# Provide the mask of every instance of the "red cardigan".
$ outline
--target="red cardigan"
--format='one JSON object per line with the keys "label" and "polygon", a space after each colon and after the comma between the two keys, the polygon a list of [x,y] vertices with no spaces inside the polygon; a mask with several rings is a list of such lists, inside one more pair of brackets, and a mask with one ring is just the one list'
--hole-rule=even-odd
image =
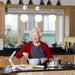
{"label": "red cardigan", "polygon": [[[30,43],[25,44],[21,50],[16,54],[16,57],[19,58],[23,56],[23,52],[25,52],[29,53],[29,56],[31,54],[32,42],[28,42]],[[53,57],[49,48],[47,44],[43,42],[41,42],[43,51],[45,56],[45,57],[49,59],[49,58],[53,58]],[[39,46],[40,46],[40,45],[39,44]]]}

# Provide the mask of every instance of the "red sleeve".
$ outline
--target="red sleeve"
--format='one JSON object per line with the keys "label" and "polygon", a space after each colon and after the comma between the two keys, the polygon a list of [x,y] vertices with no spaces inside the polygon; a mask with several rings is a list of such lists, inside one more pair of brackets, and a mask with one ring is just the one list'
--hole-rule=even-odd
{"label": "red sleeve", "polygon": [[46,55],[48,59],[50,58],[54,58],[53,57],[49,48],[47,44],[46,49]]}
{"label": "red sleeve", "polygon": [[[27,52],[30,53],[31,48],[30,50],[31,46],[30,48],[31,44],[30,46],[31,43],[32,42],[25,44],[23,47],[16,55],[17,58],[21,58],[23,56],[23,52]],[[28,50],[29,50],[29,51],[28,52]]]}
{"label": "red sleeve", "polygon": [[19,58],[23,56],[23,52],[26,52],[26,46],[24,45],[22,49],[16,54],[16,57]]}
{"label": "red sleeve", "polygon": [[45,57],[49,59],[49,58],[53,58],[53,57],[49,48],[47,44],[42,42],[43,52],[44,50]]}

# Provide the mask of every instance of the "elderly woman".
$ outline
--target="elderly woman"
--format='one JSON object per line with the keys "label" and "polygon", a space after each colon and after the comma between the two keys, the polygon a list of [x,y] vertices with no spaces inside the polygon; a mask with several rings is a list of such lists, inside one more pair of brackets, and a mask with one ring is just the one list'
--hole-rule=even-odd
{"label": "elderly woman", "polygon": [[24,55],[24,56],[27,60],[29,57],[36,58],[40,58],[41,60],[41,64],[43,64],[47,59],[52,58],[53,58],[53,57],[47,44],[41,41],[40,42],[41,34],[38,28],[33,28],[30,34],[30,35],[32,39],[32,41],[24,45],[22,49],[16,54],[16,57],[20,58],[21,57]]}

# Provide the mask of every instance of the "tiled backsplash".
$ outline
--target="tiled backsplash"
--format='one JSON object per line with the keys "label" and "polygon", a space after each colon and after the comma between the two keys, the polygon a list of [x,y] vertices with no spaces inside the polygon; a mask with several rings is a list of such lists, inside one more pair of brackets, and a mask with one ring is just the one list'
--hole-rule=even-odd
{"label": "tiled backsplash", "polygon": [[66,41],[68,42],[71,42],[72,44],[75,43],[75,37],[65,37],[64,40],[64,46]]}

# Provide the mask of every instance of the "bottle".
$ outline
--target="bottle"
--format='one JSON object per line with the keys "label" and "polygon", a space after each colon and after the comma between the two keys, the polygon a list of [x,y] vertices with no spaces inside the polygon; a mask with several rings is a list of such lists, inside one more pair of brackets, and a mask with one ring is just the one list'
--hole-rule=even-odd
{"label": "bottle", "polygon": [[71,42],[69,42],[69,46],[68,51],[69,55],[72,51],[71,46]]}
{"label": "bottle", "polygon": [[41,0],[40,3],[40,5],[44,5],[44,4],[43,0]]}
{"label": "bottle", "polygon": [[23,4],[23,1],[21,0],[19,0],[19,4]]}
{"label": "bottle", "polygon": [[29,4],[28,2],[29,5],[33,5],[33,4],[32,0],[29,0]]}
{"label": "bottle", "polygon": [[48,0],[47,5],[52,5],[51,2],[51,0]]}
{"label": "bottle", "polygon": [[9,0],[7,0],[7,4],[11,4],[11,1]]}
{"label": "bottle", "polygon": [[68,53],[68,45],[66,41],[65,44],[65,53]]}
{"label": "bottle", "polygon": [[73,52],[75,52],[75,43],[73,43],[73,47],[72,45]]}
{"label": "bottle", "polygon": [[57,6],[61,5],[61,4],[60,0],[57,1]]}

